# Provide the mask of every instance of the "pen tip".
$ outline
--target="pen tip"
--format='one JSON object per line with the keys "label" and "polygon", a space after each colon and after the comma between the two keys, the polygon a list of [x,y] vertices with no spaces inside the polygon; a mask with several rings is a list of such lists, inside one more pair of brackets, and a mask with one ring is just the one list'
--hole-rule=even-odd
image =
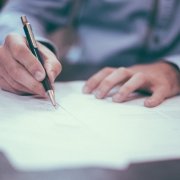
{"label": "pen tip", "polygon": [[57,103],[56,103],[54,94],[53,90],[50,90],[47,92],[51,101],[51,102],[55,109],[56,109]]}

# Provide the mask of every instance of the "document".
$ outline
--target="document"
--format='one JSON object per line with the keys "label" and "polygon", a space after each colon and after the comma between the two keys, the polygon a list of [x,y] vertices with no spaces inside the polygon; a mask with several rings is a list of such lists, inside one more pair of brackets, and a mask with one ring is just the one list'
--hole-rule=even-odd
{"label": "document", "polygon": [[180,158],[180,142],[178,137],[180,137],[180,108],[178,104],[180,104],[180,96],[169,99],[157,108],[147,108],[143,106],[144,99],[147,98],[136,94],[132,94],[133,100],[123,103],[116,103],[112,102],[110,96],[102,100],[98,100],[92,95],[86,95],[82,93],[83,81],[77,81],[75,82],[55,83],[56,99],[59,105],[59,109],[54,109],[49,100],[42,99],[29,96],[20,96],[6,92],[0,90],[0,151],[6,154],[9,159],[17,169],[26,170],[35,170],[74,167],[97,166],[115,168],[121,168],[126,167],[129,163]]}

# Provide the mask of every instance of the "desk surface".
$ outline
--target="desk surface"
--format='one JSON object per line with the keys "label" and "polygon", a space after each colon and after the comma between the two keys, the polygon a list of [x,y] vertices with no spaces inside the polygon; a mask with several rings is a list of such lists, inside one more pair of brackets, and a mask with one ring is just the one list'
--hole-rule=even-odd
{"label": "desk surface", "polygon": [[1,99],[0,108],[1,115],[0,122],[0,151],[4,152],[13,166],[20,171],[42,171],[60,168],[71,169],[84,167],[98,167],[114,169],[123,169],[132,163],[141,163],[149,161],[157,161],[171,159],[175,159],[180,157],[180,142],[178,137],[180,137],[180,112],[178,104],[180,104],[180,96],[170,99],[157,108],[150,109],[143,107],[143,101],[145,97],[141,97],[135,98],[137,94],[133,95],[134,100],[121,104],[112,103],[110,97],[103,100],[97,100],[91,95],[83,95],[81,92],[83,82],[71,82],[67,83],[56,83],[56,97],[61,107],[57,110],[52,109],[50,102],[44,100],[31,97],[27,97],[17,96],[6,92],[0,91],[0,98]]}
{"label": "desk surface", "polygon": [[118,170],[101,168],[97,167],[87,167],[67,169],[60,169],[41,171],[19,171],[15,169],[4,155],[4,154],[0,153],[0,179],[3,180],[43,180],[55,180],[59,179],[68,180],[81,180],[79,179],[88,180],[143,180],[180,180],[180,159],[174,160],[151,162],[146,163],[132,164],[127,168],[123,170]]}

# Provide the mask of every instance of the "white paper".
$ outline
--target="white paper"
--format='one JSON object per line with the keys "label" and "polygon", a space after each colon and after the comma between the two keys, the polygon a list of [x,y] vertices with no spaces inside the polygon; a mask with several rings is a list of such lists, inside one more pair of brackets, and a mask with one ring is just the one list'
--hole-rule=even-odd
{"label": "white paper", "polygon": [[29,169],[45,169],[62,167],[93,166],[106,166],[114,168],[122,168],[132,162],[146,161],[167,159],[180,157],[180,142],[178,137],[180,137],[180,107],[177,105],[180,104],[180,97],[171,98],[158,107],[150,109],[143,107],[144,97],[139,98],[122,104],[113,103],[110,98],[99,100],[95,99],[93,95],[84,95],[81,91],[84,82],[71,82],[67,83],[56,83],[56,98],[58,103],[63,107],[55,110],[49,101],[41,99],[37,99],[32,97],[18,96],[0,90],[0,150],[6,153],[10,160],[16,168],[28,170]]}

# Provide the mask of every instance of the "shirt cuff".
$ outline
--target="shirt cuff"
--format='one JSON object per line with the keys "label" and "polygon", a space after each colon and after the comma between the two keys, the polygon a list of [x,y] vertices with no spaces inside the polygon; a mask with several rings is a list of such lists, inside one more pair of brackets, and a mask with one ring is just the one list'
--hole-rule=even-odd
{"label": "shirt cuff", "polygon": [[165,57],[164,59],[165,61],[175,65],[180,71],[180,55],[173,55],[171,56]]}

